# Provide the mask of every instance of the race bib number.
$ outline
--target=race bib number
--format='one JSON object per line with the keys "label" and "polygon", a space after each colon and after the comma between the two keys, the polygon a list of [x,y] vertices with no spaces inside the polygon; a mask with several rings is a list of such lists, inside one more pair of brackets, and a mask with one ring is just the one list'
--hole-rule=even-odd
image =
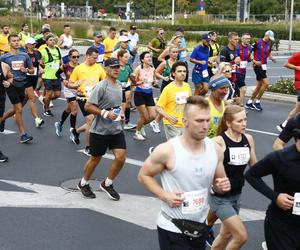
{"label": "race bib number", "polygon": [[207,70],[203,70],[202,73],[203,78],[205,78],[209,76],[208,71]]}
{"label": "race bib number", "polygon": [[97,63],[102,63],[104,60],[104,54],[100,54],[102,55],[98,55]]}
{"label": "race bib number", "polygon": [[244,67],[245,69],[247,65],[247,61],[241,61],[240,64],[240,68],[244,69]]}
{"label": "race bib number", "polygon": [[37,74],[37,67],[34,67],[34,73],[33,74],[27,73],[27,75],[32,76],[36,76]]}
{"label": "race bib number", "polygon": [[184,192],[184,200],[181,207],[182,209],[182,213],[185,214],[192,214],[200,212],[203,208],[207,207],[208,203],[207,198],[208,193],[207,189],[203,189],[199,191]]}
{"label": "race bib number", "polygon": [[267,70],[267,65],[266,64],[262,64],[262,66],[261,64],[262,70]]}
{"label": "race bib number", "polygon": [[12,61],[12,70],[20,70],[20,68],[24,66],[24,62],[22,61]]}
{"label": "race bib number", "polygon": [[250,154],[249,147],[229,147],[230,164],[238,166],[239,165],[243,165],[247,164],[250,158]]}
{"label": "race bib number", "polygon": [[51,62],[50,64],[50,68],[53,69],[59,69],[59,62]]}
{"label": "race bib number", "polygon": [[152,87],[152,82],[148,82],[147,79],[144,79],[143,84],[144,88],[147,89],[151,89]]}
{"label": "race bib number", "polygon": [[175,93],[176,103],[179,104],[186,104],[186,101],[188,97],[188,92],[186,91],[182,92]]}
{"label": "race bib number", "polygon": [[295,193],[294,198],[294,202],[292,214],[296,215],[300,215],[300,193]]}

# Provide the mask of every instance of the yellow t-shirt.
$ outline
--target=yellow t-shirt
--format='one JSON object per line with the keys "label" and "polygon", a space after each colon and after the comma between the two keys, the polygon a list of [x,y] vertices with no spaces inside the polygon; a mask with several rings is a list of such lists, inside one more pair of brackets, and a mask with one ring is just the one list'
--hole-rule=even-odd
{"label": "yellow t-shirt", "polygon": [[20,44],[23,48],[25,45],[25,41],[32,36],[30,34],[29,32],[27,35],[23,32],[21,31],[19,34],[20,42]]}
{"label": "yellow t-shirt", "polygon": [[[113,51],[118,41],[118,39],[117,38],[111,39],[110,37],[106,37],[103,42],[103,44],[105,47],[105,51]],[[105,53],[104,55],[104,59],[106,59],[110,58],[112,53]]]}
{"label": "yellow t-shirt", "polygon": [[98,83],[106,77],[106,75],[105,71],[101,65],[97,64],[95,64],[91,66],[89,66],[84,63],[81,64],[77,66],[76,66],[72,73],[70,77],[70,80],[75,83],[76,82],[80,80],[82,83],[78,88],[77,90],[81,96],[82,96],[86,99],[88,98],[91,92],[96,85]]}
{"label": "yellow t-shirt", "polygon": [[[173,126],[181,128],[184,127],[182,121],[183,116],[183,112],[186,101],[187,98],[192,95],[192,92],[190,87],[188,83],[184,82],[183,81],[183,86],[179,87],[173,82],[172,82],[166,86],[163,90],[162,94],[160,96],[158,101],[157,106],[161,107],[167,113],[173,116],[176,116],[178,120],[178,123],[174,125]],[[163,118],[163,122],[166,126],[171,124],[167,119]]]}
{"label": "yellow t-shirt", "polygon": [[210,116],[211,116],[210,120],[210,124],[208,132],[208,137],[212,138],[216,136],[217,134],[217,130],[219,123],[219,122],[222,118],[223,114],[225,110],[225,103],[223,99],[221,104],[222,106],[222,111],[220,112],[216,109],[214,105],[210,99],[211,98],[207,98],[208,102],[209,102],[210,112]]}
{"label": "yellow t-shirt", "polygon": [[10,51],[10,47],[8,43],[8,35],[0,34],[0,50],[4,52],[8,52]]}

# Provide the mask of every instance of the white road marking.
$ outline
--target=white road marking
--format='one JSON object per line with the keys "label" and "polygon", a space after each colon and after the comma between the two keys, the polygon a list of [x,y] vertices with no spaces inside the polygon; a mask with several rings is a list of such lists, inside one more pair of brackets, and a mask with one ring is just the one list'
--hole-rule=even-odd
{"label": "white road marking", "polygon": [[270,132],[269,132],[258,130],[247,128],[249,129],[245,129],[248,131],[258,133],[269,135],[276,136],[276,138],[279,134],[274,133]]}
{"label": "white road marking", "polygon": [[[40,184],[23,182],[0,179],[0,181],[8,184],[29,190],[31,192],[0,191],[0,207],[38,208],[58,208],[81,209],[89,209],[93,211],[117,218],[151,230],[156,230],[156,220],[160,207],[161,201],[154,197],[126,194],[121,194],[121,198],[120,201],[113,201],[108,199],[107,195],[103,192],[97,192],[96,195],[97,195],[96,199],[87,199],[83,198],[80,192],[69,192],[59,187]],[[240,215],[243,221],[251,221],[264,220],[265,216],[265,212],[263,211],[247,209],[241,209]]]}
{"label": "white road marking", "polygon": [[12,131],[12,130],[5,129],[2,133],[1,131],[0,134],[4,134],[9,135],[7,134],[12,134],[16,133],[16,131]]}

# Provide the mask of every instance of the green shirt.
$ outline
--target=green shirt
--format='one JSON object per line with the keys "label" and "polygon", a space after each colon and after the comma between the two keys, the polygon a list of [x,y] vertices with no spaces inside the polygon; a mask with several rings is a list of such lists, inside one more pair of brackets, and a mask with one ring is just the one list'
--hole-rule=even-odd
{"label": "green shirt", "polygon": [[131,67],[127,64],[123,70],[121,69],[120,69],[118,78],[116,79],[118,80],[122,83],[127,83],[130,75],[132,72],[132,71]]}
{"label": "green shirt", "polygon": [[152,47],[157,48],[155,49],[160,49],[160,51],[159,52],[153,51],[152,50],[152,55],[154,58],[158,58],[161,53],[162,53],[164,48],[165,48],[165,43],[160,41],[157,37],[153,39],[152,39],[150,43]]}
{"label": "green shirt", "polygon": [[[61,59],[59,57],[58,48],[56,47],[52,48],[46,47],[41,51],[42,59],[42,60],[45,65],[44,74],[43,72],[42,78],[44,79],[48,79],[53,80],[57,79],[56,74],[56,73],[59,69],[61,63]],[[52,55],[53,59],[53,61],[51,62],[49,61],[48,54],[46,50],[46,48],[48,48],[51,55]]]}

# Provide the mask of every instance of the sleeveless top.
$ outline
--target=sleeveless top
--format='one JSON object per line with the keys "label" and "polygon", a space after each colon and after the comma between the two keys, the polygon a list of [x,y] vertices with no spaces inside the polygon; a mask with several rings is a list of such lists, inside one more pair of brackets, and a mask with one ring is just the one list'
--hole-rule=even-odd
{"label": "sleeveless top", "polygon": [[[66,77],[66,80],[69,80],[72,73],[74,69],[73,67],[69,65],[69,63],[68,63],[64,65],[63,66],[63,71]],[[71,89],[65,86],[64,87],[64,92],[65,98],[69,98],[76,97],[77,90],[75,89]]]}
{"label": "sleeveless top", "polygon": [[217,130],[219,122],[222,117],[225,110],[225,103],[222,99],[221,107],[222,105],[222,111],[220,112],[216,109],[214,105],[210,99],[211,98],[207,98],[207,99],[209,103],[211,117],[210,122],[208,133],[208,137],[212,138],[216,136],[217,134]]}
{"label": "sleeveless top", "polygon": [[[175,157],[174,167],[171,171],[167,170],[162,171],[160,175],[163,189],[168,192],[184,192],[185,199],[181,207],[170,208],[167,203],[162,202],[161,211],[172,218],[183,219],[187,219],[199,222],[204,222],[207,216],[209,208],[207,201],[208,193],[212,184],[218,160],[218,159],[214,144],[212,140],[208,138],[204,138],[204,152],[197,154],[193,154],[185,150],[178,136],[170,140],[174,150],[174,159]],[[169,220],[160,213],[158,217],[157,224],[159,227],[172,232],[180,233],[179,229]]]}
{"label": "sleeveless top", "polygon": [[135,90],[135,92],[141,92],[149,94],[152,94],[152,87],[154,78],[154,74],[155,70],[153,67],[150,67],[146,69],[141,67],[141,65],[140,64],[137,68],[138,70],[137,83],[142,83],[142,84],[137,86]]}
{"label": "sleeveless top", "polygon": [[63,34],[62,37],[63,35],[63,41],[62,46],[67,46],[67,49],[62,48],[61,50],[62,56],[62,57],[67,56],[68,56],[69,51],[70,51],[73,44],[73,40],[71,35],[70,34],[67,38],[67,36]]}
{"label": "sleeveless top", "polygon": [[221,197],[227,196],[225,197],[236,195],[241,193],[244,182],[244,171],[250,159],[250,145],[248,140],[246,136],[242,133],[242,138],[240,142],[236,142],[232,140],[223,132],[220,135],[223,139],[225,143],[226,147],[224,154],[224,160],[223,162],[226,174],[230,181],[231,185],[231,190],[223,194],[214,194]]}

